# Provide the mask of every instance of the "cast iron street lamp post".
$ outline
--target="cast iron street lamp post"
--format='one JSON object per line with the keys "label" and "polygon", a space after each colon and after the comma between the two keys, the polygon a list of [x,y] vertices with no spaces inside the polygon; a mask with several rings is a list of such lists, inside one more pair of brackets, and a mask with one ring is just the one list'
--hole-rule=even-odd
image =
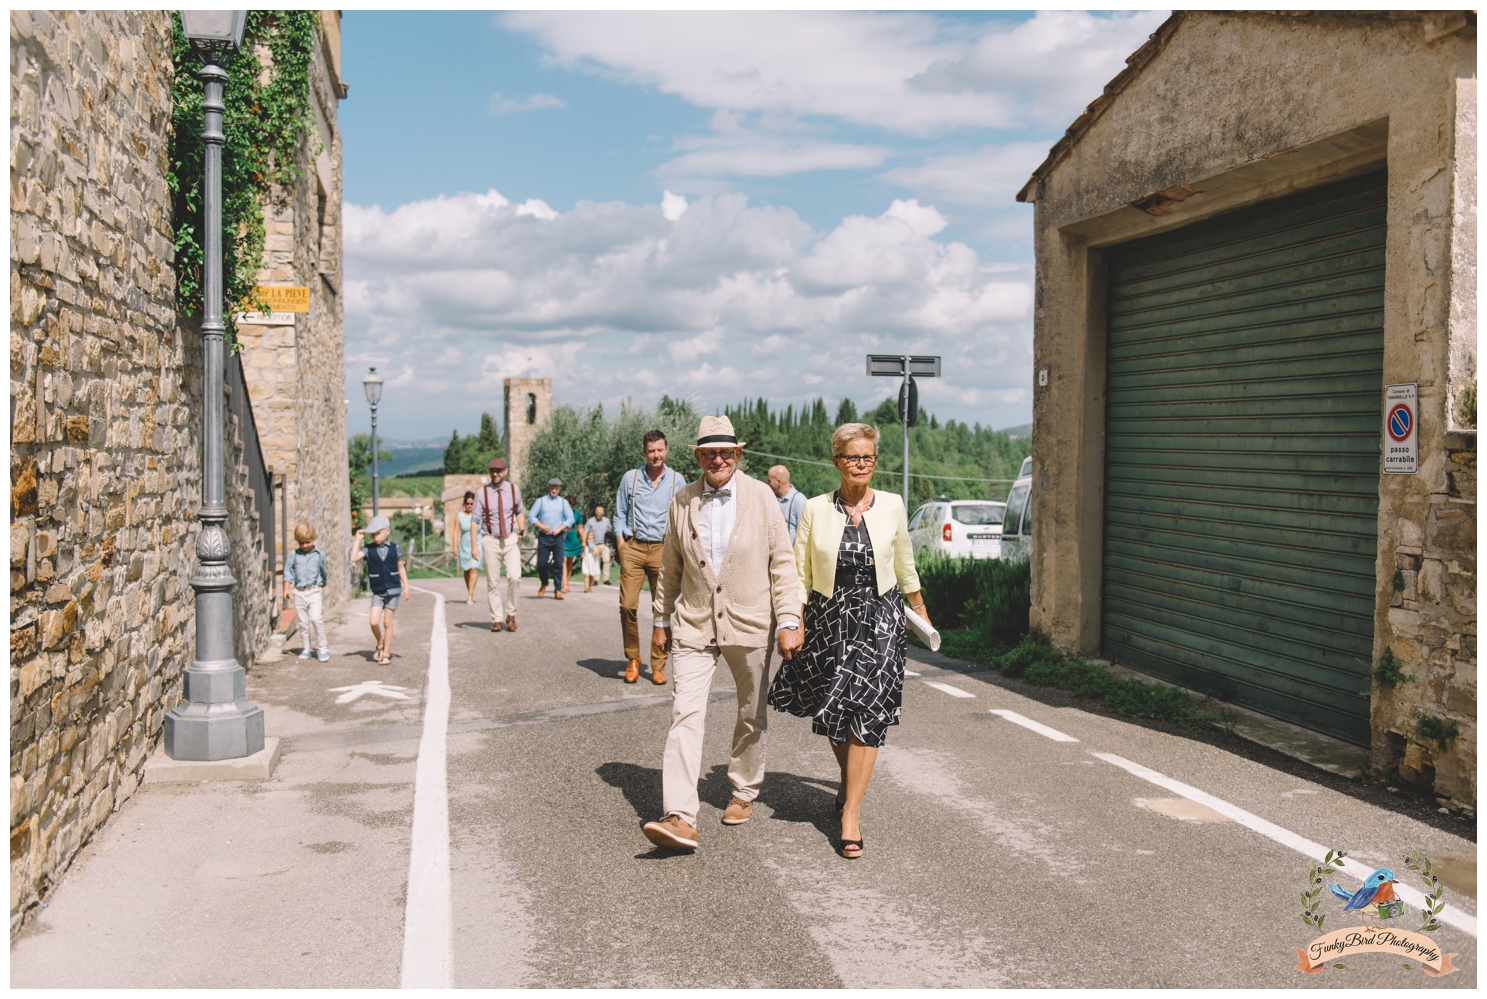
{"label": "cast iron street lamp post", "polygon": [[222,157],[225,72],[218,63],[241,46],[246,11],[180,11],[184,33],[204,65],[198,75],[204,81],[203,307],[202,502],[198,515],[202,524],[197,543],[198,570],[190,582],[195,592],[196,657],[184,672],[182,700],[164,719],[164,749],[171,759],[206,761],[243,758],[264,749],[264,712],[245,697],[245,669],[234,659],[233,590],[237,586],[228,565],[230,542],[224,527],[226,519],[224,461],[224,355],[221,161]]}
{"label": "cast iron street lamp post", "polygon": [[379,505],[378,474],[377,409],[382,389],[383,380],[376,374],[376,370],[373,366],[363,381],[365,394],[371,408],[371,445],[372,465],[371,469],[373,516],[378,516],[380,512]]}

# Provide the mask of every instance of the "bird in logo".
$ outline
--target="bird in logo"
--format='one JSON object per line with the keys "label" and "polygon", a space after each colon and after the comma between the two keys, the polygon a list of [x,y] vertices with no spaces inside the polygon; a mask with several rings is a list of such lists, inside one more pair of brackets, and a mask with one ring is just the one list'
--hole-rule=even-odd
{"label": "bird in logo", "polygon": [[1328,885],[1333,895],[1345,902],[1344,911],[1354,910],[1359,911],[1364,927],[1370,931],[1378,929],[1378,925],[1369,925],[1368,916],[1378,920],[1380,904],[1392,901],[1397,897],[1393,887],[1396,882],[1394,872],[1385,866],[1374,871],[1364,879],[1362,886],[1355,892],[1350,892],[1334,884]]}

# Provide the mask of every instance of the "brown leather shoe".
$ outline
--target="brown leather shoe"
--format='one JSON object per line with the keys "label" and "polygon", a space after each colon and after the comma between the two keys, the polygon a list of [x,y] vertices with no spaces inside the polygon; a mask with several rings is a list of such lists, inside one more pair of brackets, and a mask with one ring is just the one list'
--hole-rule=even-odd
{"label": "brown leather shoe", "polygon": [[665,685],[667,682],[667,678],[664,672],[664,667],[655,667],[653,664],[651,676],[652,682],[657,685]]}
{"label": "brown leather shoe", "polygon": [[547,588],[545,584],[540,586],[536,596],[539,598],[541,598],[545,596]]}
{"label": "brown leather shoe", "polygon": [[517,628],[517,624],[514,615],[506,617],[505,627],[507,631],[514,632]]}
{"label": "brown leather shoe", "polygon": [[565,599],[563,591],[560,589],[555,591],[554,596],[555,600],[561,600]]}
{"label": "brown leather shoe", "polygon": [[752,801],[745,801],[735,795],[731,797],[722,818],[722,823],[726,825],[740,825],[749,821],[752,805]]}
{"label": "brown leather shoe", "polygon": [[492,632],[499,632],[503,630],[503,626],[501,622],[497,621],[492,622],[491,629]]}
{"label": "brown leather shoe", "polygon": [[637,657],[628,660],[623,680],[627,683],[634,683],[638,681],[640,670],[640,661]]}
{"label": "brown leather shoe", "polygon": [[697,830],[675,814],[671,814],[658,821],[646,823],[643,829],[645,835],[653,844],[674,849],[691,851],[696,849],[698,845]]}

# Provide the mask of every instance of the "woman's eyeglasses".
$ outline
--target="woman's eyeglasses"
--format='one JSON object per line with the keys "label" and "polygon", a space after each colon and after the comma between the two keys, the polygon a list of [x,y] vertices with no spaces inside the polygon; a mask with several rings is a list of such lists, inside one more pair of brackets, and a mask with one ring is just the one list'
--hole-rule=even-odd
{"label": "woman's eyeglasses", "polygon": [[855,455],[837,455],[836,459],[844,462],[848,464],[860,467],[869,467],[875,464],[878,458],[878,455],[867,455],[863,456]]}

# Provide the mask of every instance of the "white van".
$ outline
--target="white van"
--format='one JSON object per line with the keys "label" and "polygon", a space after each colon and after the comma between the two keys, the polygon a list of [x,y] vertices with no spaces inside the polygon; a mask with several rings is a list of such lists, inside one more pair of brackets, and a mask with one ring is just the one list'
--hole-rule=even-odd
{"label": "white van", "polygon": [[1031,557],[1031,537],[1030,502],[1032,482],[1032,460],[1029,456],[1024,461],[1008,496],[1001,541],[1001,557],[1011,560]]}
{"label": "white van", "polygon": [[978,558],[1001,558],[1001,533],[1006,504],[999,500],[951,500],[946,497],[939,497],[917,509],[909,520],[908,525],[913,546],[916,552],[930,550],[953,556],[968,556]]}

